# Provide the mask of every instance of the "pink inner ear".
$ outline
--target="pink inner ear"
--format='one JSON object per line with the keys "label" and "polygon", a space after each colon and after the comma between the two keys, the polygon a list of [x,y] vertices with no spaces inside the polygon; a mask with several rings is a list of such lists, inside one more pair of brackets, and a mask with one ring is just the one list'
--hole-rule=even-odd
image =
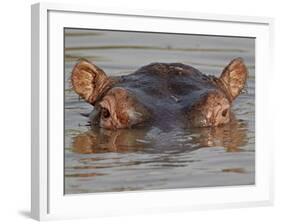
{"label": "pink inner ear", "polygon": [[237,58],[233,60],[225,67],[220,77],[220,81],[222,82],[223,86],[223,88],[227,94],[230,100],[233,101],[241,92],[245,85],[248,75],[247,67],[246,66],[242,58]]}

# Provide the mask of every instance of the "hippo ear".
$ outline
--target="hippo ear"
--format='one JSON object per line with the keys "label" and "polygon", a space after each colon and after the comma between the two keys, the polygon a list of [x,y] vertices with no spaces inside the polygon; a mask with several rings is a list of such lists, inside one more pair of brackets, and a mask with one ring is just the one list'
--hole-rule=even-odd
{"label": "hippo ear", "polygon": [[222,80],[223,87],[228,95],[230,100],[233,101],[241,92],[245,85],[246,81],[248,75],[247,68],[242,58],[236,58],[230,62],[224,69],[220,77],[221,82]]}
{"label": "hippo ear", "polygon": [[101,96],[112,86],[113,82],[105,73],[104,71],[96,66],[90,62],[85,60],[80,60],[74,67],[72,71],[71,79],[73,88],[76,93],[78,94],[84,99],[91,104],[94,105],[95,103],[99,98]]}

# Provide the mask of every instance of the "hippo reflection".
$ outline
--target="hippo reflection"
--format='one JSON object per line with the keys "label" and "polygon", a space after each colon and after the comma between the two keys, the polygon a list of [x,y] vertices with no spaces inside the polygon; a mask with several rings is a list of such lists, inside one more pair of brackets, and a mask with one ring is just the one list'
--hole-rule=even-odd
{"label": "hippo reflection", "polygon": [[95,109],[89,117],[93,126],[98,126],[104,129],[123,129],[144,126],[147,124],[154,127],[158,127],[162,130],[168,130],[172,128],[199,127],[213,127],[222,125],[230,122],[232,116],[230,110],[231,104],[234,100],[241,92],[245,85],[247,77],[247,68],[241,58],[236,58],[229,63],[224,69],[219,78],[205,75],[193,67],[179,63],[154,63],[143,67],[129,75],[117,77],[110,77],[106,75],[104,71],[88,61],[82,60],[76,64],[73,69],[71,77],[73,88],[85,101],[93,105]]}
{"label": "hippo reflection", "polygon": [[90,130],[75,136],[73,140],[72,148],[74,152],[85,154],[109,152],[134,152],[139,151],[153,153],[157,153],[165,151],[166,154],[170,149],[173,153],[191,151],[204,147],[208,147],[223,146],[227,152],[236,152],[240,151],[242,146],[247,142],[246,128],[246,124],[233,118],[233,120],[221,127],[203,128],[179,129],[174,129],[168,132],[164,132],[158,129],[153,128],[137,129],[125,129],[111,130],[103,129],[99,131],[97,130]]}

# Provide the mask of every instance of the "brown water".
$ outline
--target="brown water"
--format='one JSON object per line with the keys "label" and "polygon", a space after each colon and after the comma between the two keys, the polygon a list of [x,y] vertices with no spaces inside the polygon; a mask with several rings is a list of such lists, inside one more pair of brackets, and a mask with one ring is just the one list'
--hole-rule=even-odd
{"label": "brown water", "polygon": [[[139,190],[162,189],[215,186],[246,185],[255,184],[255,69],[254,58],[255,40],[251,38],[217,37],[211,36],[160,34],[125,32],[65,29],[65,36],[65,190],[66,194]],[[109,75],[114,76],[129,74],[144,65],[154,62],[179,62],[191,65],[206,74],[219,75],[224,67],[235,57],[243,57],[249,69],[249,76],[246,91],[235,100],[232,109],[236,116],[236,120],[222,127],[189,129],[185,130],[179,128],[166,132],[155,127],[140,129],[110,131],[101,129],[93,130],[88,126],[88,119],[79,113],[89,113],[93,108],[77,96],[71,89],[69,81],[71,69],[80,57],[93,61]]]}

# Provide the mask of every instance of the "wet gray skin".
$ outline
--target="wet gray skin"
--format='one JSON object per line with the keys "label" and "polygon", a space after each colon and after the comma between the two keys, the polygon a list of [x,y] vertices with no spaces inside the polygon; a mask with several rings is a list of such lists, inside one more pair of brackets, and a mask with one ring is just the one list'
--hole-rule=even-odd
{"label": "wet gray skin", "polygon": [[228,123],[232,120],[231,105],[234,100],[241,92],[245,85],[247,77],[247,68],[241,58],[236,58],[229,63],[223,70],[219,78],[205,75],[193,67],[179,63],[153,63],[143,67],[131,74],[112,78],[106,75],[103,70],[90,62],[82,60],[75,65],[72,72],[72,81],[73,89],[87,102],[93,105],[94,109],[90,116],[91,126],[105,129],[114,130],[119,129],[138,128],[149,125],[157,127],[164,131],[176,128],[201,127],[212,127],[224,125]]}

